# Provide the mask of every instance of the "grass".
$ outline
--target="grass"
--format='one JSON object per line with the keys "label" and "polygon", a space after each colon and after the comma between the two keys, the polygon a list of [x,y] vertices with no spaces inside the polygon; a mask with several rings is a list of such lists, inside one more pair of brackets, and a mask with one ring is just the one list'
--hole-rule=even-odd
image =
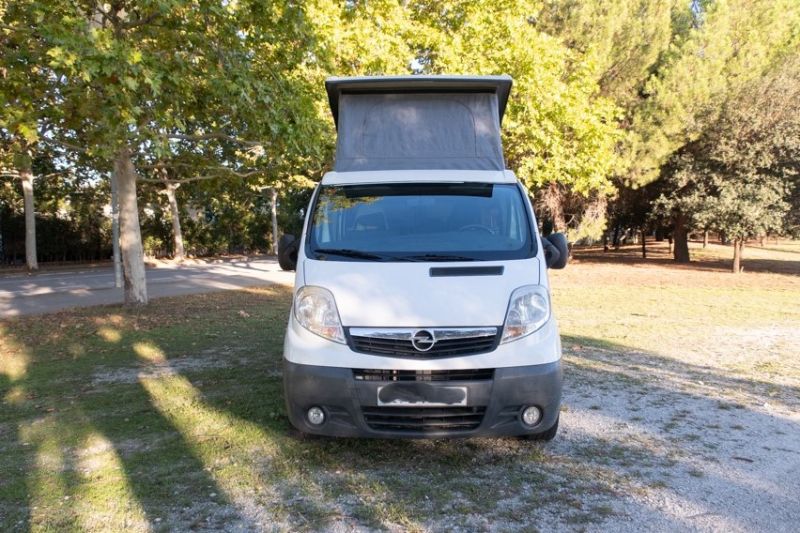
{"label": "grass", "polygon": [[[800,282],[800,243],[785,242],[769,245],[775,249],[748,248],[752,269],[735,276],[724,269],[731,248],[712,244],[705,250],[697,243],[692,243],[691,252],[698,260],[689,267],[675,265],[669,262],[666,244],[650,245],[649,260],[639,260],[639,247],[633,246],[606,253],[596,249],[578,253],[576,261],[565,270],[551,273],[555,311],[567,344],[578,351],[584,346],[648,352],[676,362],[696,365],[699,370],[714,369],[772,383],[797,385],[800,380],[800,363],[796,359],[797,325],[800,321]],[[765,270],[772,266],[775,272]]]}
{"label": "grass", "polygon": [[[281,387],[282,338],[290,303],[289,289],[276,287],[156,300],[144,310],[128,311],[112,306],[0,321],[0,531],[231,529],[322,530],[337,524],[347,527],[401,528],[405,530],[448,529],[548,529],[546,519],[568,506],[568,524],[599,523],[616,515],[615,500],[634,484],[642,490],[661,490],[664,481],[637,480],[639,469],[656,462],[648,449],[599,439],[555,448],[518,440],[418,441],[365,441],[297,438],[285,421]],[[673,387],[704,380],[730,395],[716,404],[722,411],[742,402],[738,378],[765,388],[775,402],[789,403],[800,382],[796,357],[797,325],[800,321],[800,267],[795,274],[755,272],[734,276],[721,270],[676,268],[660,262],[642,263],[627,259],[633,252],[622,250],[611,260],[580,253],[572,266],[552,275],[554,305],[564,335],[570,385],[577,391],[584,382],[612,392],[615,387],[646,387],[653,384],[652,371],[668,372]],[[591,400],[587,411],[603,416],[607,410]],[[665,422],[682,425],[687,414],[679,411]],[[750,348],[766,340],[768,349],[755,352]],[[771,254],[782,257],[795,252],[775,249]]]}

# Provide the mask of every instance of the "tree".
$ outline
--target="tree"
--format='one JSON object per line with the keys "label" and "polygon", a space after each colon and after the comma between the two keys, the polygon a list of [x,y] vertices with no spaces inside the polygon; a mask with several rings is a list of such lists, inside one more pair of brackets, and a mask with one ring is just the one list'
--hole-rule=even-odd
{"label": "tree", "polygon": [[121,244],[125,274],[125,298],[127,304],[145,304],[147,298],[137,200],[138,166],[168,165],[174,153],[192,149],[213,161],[216,175],[241,175],[244,164],[266,176],[271,167],[280,167],[289,153],[315,153],[314,143],[318,138],[315,110],[306,108],[305,79],[294,71],[307,57],[306,42],[313,42],[300,8],[292,2],[265,4],[257,1],[228,3],[210,1],[184,2],[157,0],[138,2],[91,3],[86,6],[43,0],[29,3],[26,15],[39,22],[35,31],[44,44],[66,118],[53,142],[83,147],[95,157],[113,162],[113,177],[119,184]]}
{"label": "tree", "polygon": [[688,260],[688,249],[685,245],[685,233],[691,229],[716,229],[734,241],[733,272],[739,272],[742,252],[748,239],[772,233],[792,233],[794,224],[790,216],[800,157],[800,80],[800,62],[795,55],[790,55],[779,63],[771,73],[749,85],[724,105],[716,122],[696,141],[685,147],[665,171],[666,191],[658,200],[658,210],[675,212],[676,228],[676,260]]}
{"label": "tree", "polygon": [[38,269],[36,234],[35,199],[34,195],[35,181],[32,164],[38,150],[41,134],[46,128],[45,120],[47,115],[57,113],[52,94],[49,89],[48,78],[50,74],[44,65],[41,43],[38,36],[29,31],[24,15],[28,13],[29,2],[23,0],[9,4],[0,3],[0,15],[4,24],[0,35],[0,130],[3,134],[3,174],[20,179],[24,202],[25,224],[26,263],[30,272]]}
{"label": "tree", "polygon": [[780,179],[773,176],[739,174],[730,177],[717,185],[717,194],[710,202],[711,227],[726,234],[733,242],[734,253],[731,270],[735,273],[740,272],[743,249],[748,240],[758,236],[766,235],[772,232],[780,232],[783,228],[784,219],[789,210],[785,183]]}
{"label": "tree", "polygon": [[707,127],[716,121],[725,103],[750,84],[764,77],[786,53],[796,53],[800,37],[797,27],[800,23],[800,3],[793,0],[728,0],[694,3],[691,10],[687,1],[673,18],[675,39],[653,67],[653,73],[641,90],[642,95],[632,113],[630,142],[627,148],[628,181],[638,183],[646,183],[656,178],[672,156],[689,143],[700,138]]}

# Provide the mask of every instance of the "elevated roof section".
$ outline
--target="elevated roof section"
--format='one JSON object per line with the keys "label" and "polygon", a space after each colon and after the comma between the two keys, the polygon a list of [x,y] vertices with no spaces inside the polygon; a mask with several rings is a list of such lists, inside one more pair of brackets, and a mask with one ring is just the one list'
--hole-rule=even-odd
{"label": "elevated roof section", "polygon": [[462,170],[501,171],[505,168],[500,135],[500,123],[506,107],[512,81],[509,76],[406,76],[390,77],[333,78],[326,81],[326,88],[338,133],[335,168],[336,172],[403,170]]}
{"label": "elevated roof section", "polygon": [[509,75],[489,76],[447,75],[413,75],[411,76],[383,76],[337,77],[328,78],[325,83],[329,103],[335,123],[338,129],[339,117],[339,99],[344,94],[370,94],[449,93],[492,93],[497,95],[498,107],[498,121],[502,123],[513,80]]}

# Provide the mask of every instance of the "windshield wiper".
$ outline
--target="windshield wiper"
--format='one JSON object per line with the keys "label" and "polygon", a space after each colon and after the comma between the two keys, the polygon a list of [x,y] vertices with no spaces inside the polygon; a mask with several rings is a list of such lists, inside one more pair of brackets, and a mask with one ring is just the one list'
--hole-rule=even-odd
{"label": "windshield wiper", "polygon": [[390,256],[381,255],[363,251],[352,249],[336,249],[320,248],[313,250],[315,253],[325,255],[332,255],[376,261],[384,261],[394,259],[394,257]]}
{"label": "windshield wiper", "polygon": [[422,255],[404,256],[404,259],[415,261],[428,261],[432,262],[457,261],[475,261],[476,259],[472,257],[461,256],[457,255],[437,254],[420,254]]}

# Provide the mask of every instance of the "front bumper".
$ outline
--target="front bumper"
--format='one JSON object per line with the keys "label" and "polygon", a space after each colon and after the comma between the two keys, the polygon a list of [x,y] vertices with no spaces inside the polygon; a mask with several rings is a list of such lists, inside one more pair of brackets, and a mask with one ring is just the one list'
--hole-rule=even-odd
{"label": "front bumper", "polygon": [[[284,360],[284,386],[287,410],[291,422],[299,431],[327,436],[389,438],[422,438],[535,435],[551,428],[558,416],[561,398],[562,376],[560,361],[536,365],[501,368],[495,369],[491,379],[422,382],[426,388],[441,389],[452,387],[467,388],[466,405],[455,407],[383,407],[378,405],[378,389],[393,381],[357,380],[353,369],[299,364]],[[542,409],[542,418],[536,426],[528,427],[520,421],[523,408],[534,405]],[[326,422],[315,427],[306,420],[306,411],[313,406],[320,406],[326,413]]]}

